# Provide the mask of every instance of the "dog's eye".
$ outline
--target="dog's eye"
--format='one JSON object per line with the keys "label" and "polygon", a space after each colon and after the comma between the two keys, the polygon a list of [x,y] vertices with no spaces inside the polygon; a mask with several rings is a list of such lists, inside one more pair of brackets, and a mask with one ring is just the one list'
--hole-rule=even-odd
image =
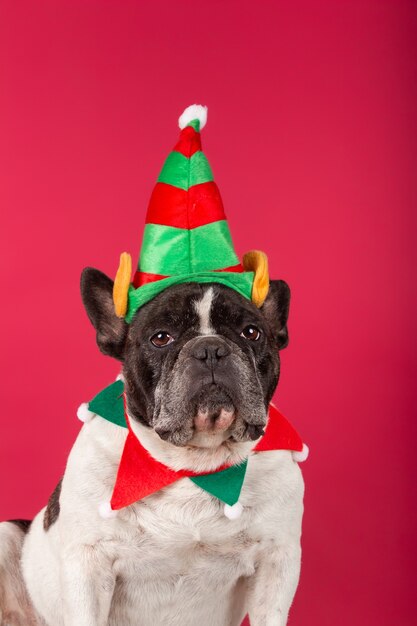
{"label": "dog's eye", "polygon": [[260,337],[261,336],[261,332],[258,328],[253,325],[248,325],[241,333],[241,337],[245,338],[245,339],[253,341],[257,341]]}
{"label": "dog's eye", "polygon": [[150,340],[153,345],[159,348],[164,347],[168,345],[174,341],[174,338],[168,333],[164,331],[161,331],[152,336]]}

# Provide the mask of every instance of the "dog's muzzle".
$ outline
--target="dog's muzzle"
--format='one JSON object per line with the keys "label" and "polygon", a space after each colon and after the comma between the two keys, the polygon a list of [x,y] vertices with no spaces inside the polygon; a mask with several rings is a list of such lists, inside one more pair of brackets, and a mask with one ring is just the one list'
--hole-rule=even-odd
{"label": "dog's muzzle", "polygon": [[[162,438],[178,445],[185,445],[195,434],[202,433],[224,435],[226,439],[230,438],[235,441],[254,439],[259,437],[265,424],[265,416],[262,409],[262,415],[251,407],[251,402],[256,396],[258,390],[252,391],[247,371],[238,368],[243,365],[229,342],[221,336],[212,335],[195,337],[182,348],[181,366],[177,366],[176,372],[168,384],[172,385],[172,396],[176,402],[165,401],[154,425],[155,432]],[[262,405],[262,399],[260,395],[257,402]]]}
{"label": "dog's muzzle", "polygon": [[196,414],[194,418],[194,427],[197,432],[224,431],[230,428],[236,418],[236,409],[230,396],[221,384],[223,370],[227,367],[227,362],[232,350],[221,337],[200,337],[195,340],[191,352],[191,357],[195,360],[193,368],[196,377],[204,381],[211,378],[211,381],[204,385],[195,400],[196,408]]}

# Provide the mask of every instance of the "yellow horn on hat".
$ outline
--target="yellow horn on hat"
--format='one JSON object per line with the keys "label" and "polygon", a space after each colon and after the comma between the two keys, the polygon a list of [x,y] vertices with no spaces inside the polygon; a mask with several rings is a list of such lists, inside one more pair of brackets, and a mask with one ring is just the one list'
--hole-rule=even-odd
{"label": "yellow horn on hat", "polygon": [[267,296],[269,289],[268,259],[265,253],[257,250],[247,252],[243,257],[243,266],[246,271],[252,271],[255,273],[252,291],[252,300],[257,307],[261,307]]}
{"label": "yellow horn on hat", "polygon": [[132,263],[130,254],[123,252],[120,257],[120,263],[116,275],[113,288],[113,299],[116,315],[121,318],[125,316],[127,311],[129,286],[131,281],[132,267]]}

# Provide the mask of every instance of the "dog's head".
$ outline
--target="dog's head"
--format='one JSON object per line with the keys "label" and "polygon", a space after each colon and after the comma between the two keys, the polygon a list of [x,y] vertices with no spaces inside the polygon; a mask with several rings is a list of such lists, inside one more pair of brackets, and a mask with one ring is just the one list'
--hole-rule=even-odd
{"label": "dog's head", "polygon": [[82,274],[81,285],[82,298],[89,317],[97,333],[97,342],[101,352],[122,361],[129,415],[133,418],[155,430],[161,438],[178,446],[193,445],[206,447],[220,444],[225,441],[238,442],[259,439],[266,424],[267,409],[278,382],[280,367],[279,351],[288,344],[287,320],[290,296],[289,288],[284,281],[271,281],[268,297],[260,309],[233,290],[219,284],[186,283],[168,288],[138,310],[130,325],[115,315],[112,297],[113,281],[97,270],[88,267]]}

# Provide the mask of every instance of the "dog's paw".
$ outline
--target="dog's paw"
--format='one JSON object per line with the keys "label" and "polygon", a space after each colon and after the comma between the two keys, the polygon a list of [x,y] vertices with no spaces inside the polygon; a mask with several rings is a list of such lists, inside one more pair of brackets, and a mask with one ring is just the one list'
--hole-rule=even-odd
{"label": "dog's paw", "polygon": [[293,460],[298,463],[303,462],[308,458],[309,453],[309,449],[307,445],[303,443],[303,446],[302,451],[293,451],[292,454]]}

